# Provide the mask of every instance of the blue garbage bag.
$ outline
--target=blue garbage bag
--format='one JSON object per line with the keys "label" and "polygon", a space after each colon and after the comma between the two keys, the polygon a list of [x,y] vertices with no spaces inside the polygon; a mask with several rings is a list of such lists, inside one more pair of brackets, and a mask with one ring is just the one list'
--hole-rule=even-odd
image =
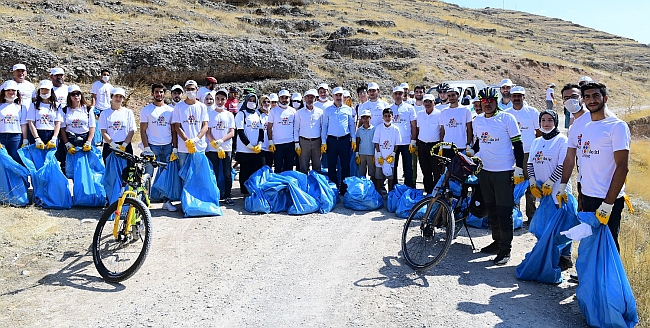
{"label": "blue garbage bag", "polygon": [[56,154],[56,149],[50,149],[47,153],[44,165],[34,173],[32,173],[32,180],[34,191],[34,203],[39,206],[50,209],[70,209],[72,206],[72,197],[69,188],[67,179],[61,170],[60,165],[55,156]]}
{"label": "blue garbage bag", "polygon": [[564,204],[561,208],[552,213],[552,217],[547,220],[547,227],[543,231],[538,240],[531,251],[527,253],[524,260],[517,266],[516,271],[517,278],[524,280],[530,280],[545,283],[562,283],[562,279],[561,270],[559,266],[559,262],[562,249],[570,244],[570,240],[560,235],[560,231],[565,231],[574,226],[579,224],[576,217],[576,209],[570,204]]}
{"label": "blue garbage bag", "polygon": [[245,198],[245,208],[248,212],[255,213],[271,213],[271,207],[267,200],[264,198],[264,194],[260,186],[265,183],[271,171],[270,167],[265,165],[250,176],[244,183],[250,195]]}
{"label": "blue garbage bag", "polygon": [[105,171],[103,160],[100,152],[93,146],[93,150],[88,152],[84,152],[81,147],[76,147],[77,152],[74,154],[66,154],[66,176],[73,179],[73,206],[96,207],[100,207],[105,206],[107,201],[105,189],[101,182]]}
{"label": "blue garbage bag", "polygon": [[547,195],[549,196],[544,196],[540,199],[540,203],[536,210],[529,227],[529,231],[539,240],[543,233],[549,226],[551,220],[559,210],[554,202],[554,195]]}
{"label": "blue garbage bag", "polygon": [[607,226],[600,223],[593,212],[578,212],[578,221],[591,225],[593,234],[588,237],[581,239],[578,251],[579,256],[576,262],[576,268],[580,281],[576,291],[576,295],[579,306],[589,326],[606,327],[634,327],[639,321],[635,299],[624,268],[611,233]]}
{"label": "blue garbage bag", "polygon": [[29,199],[27,193],[29,170],[15,161],[8,153],[6,149],[3,146],[0,150],[0,203],[16,206],[25,206],[29,204]]}
{"label": "blue garbage bag", "polygon": [[466,220],[467,225],[477,228],[482,229],[487,229],[488,227],[488,222],[487,217],[481,218],[479,218],[470,213],[467,219]]}
{"label": "blue garbage bag", "polygon": [[[515,204],[520,204],[521,199],[525,194],[526,190],[529,186],[529,181],[525,180],[524,182],[517,184],[514,188],[514,198]],[[523,215],[519,208],[516,205],[513,210],[513,228],[516,229],[523,227]]]}
{"label": "blue garbage bag", "polygon": [[307,190],[308,194],[315,199],[319,206],[319,213],[328,213],[334,208],[336,201],[337,196],[334,190],[330,187],[329,180],[325,175],[321,174],[316,171],[312,170],[309,174],[307,178],[308,186]]}
{"label": "blue garbage bag", "polygon": [[301,190],[306,191],[308,186],[307,175],[301,172],[292,170],[290,171],[285,171],[279,174],[281,175],[294,178],[297,180],[298,186]]}
{"label": "blue garbage bag", "polygon": [[[307,192],[302,190],[307,190],[306,185],[304,189],[299,188],[299,185],[298,179],[292,178],[288,185],[288,189],[290,196],[291,200],[291,204],[287,212],[291,215],[300,215],[312,213],[318,211],[320,206],[314,197],[310,196]],[[305,181],[306,184],[306,178]]]}
{"label": "blue garbage bag", "polygon": [[47,149],[42,150],[35,148],[35,145],[29,145],[29,146],[21,148],[18,151],[19,156],[30,173],[36,172],[36,170],[40,169],[44,165],[48,151]]}
{"label": "blue garbage bag", "polygon": [[163,170],[159,169],[153,184],[152,184],[150,197],[151,199],[160,201],[164,199],[167,199],[171,201],[180,201],[183,188],[183,184],[179,175],[179,167],[178,160],[175,161],[169,162]]}
{"label": "blue garbage bag", "polygon": [[[411,188],[405,192],[399,200],[397,208],[395,212],[396,216],[400,218],[407,218],[410,214],[411,209],[415,206],[415,204],[424,198],[423,190],[420,190]],[[422,207],[416,215],[417,218],[423,218],[426,211],[426,207]]]}
{"label": "blue garbage bag", "polygon": [[184,217],[211,216],[219,216],[224,215],[219,205],[220,192],[217,186],[216,178],[210,170],[210,163],[205,153],[198,152],[193,154],[189,154],[185,163],[179,173],[184,182],[181,197],[181,202],[184,214]]}
{"label": "blue garbage bag", "polygon": [[412,188],[407,186],[403,184],[396,184],[392,190],[388,192],[387,199],[386,203],[388,212],[393,213],[397,210],[400,198],[402,197],[404,193]]}
{"label": "blue garbage bag", "polygon": [[[103,142],[103,138],[101,133],[101,129],[97,128],[96,128],[94,133],[92,143],[95,145],[101,144]],[[99,115],[98,113],[97,115]]]}
{"label": "blue garbage bag", "polygon": [[120,198],[124,190],[121,175],[124,168],[127,167],[127,161],[111,152],[105,162],[105,170],[101,182],[104,187],[108,201],[108,204],[112,204]]}
{"label": "blue garbage bag", "polygon": [[266,182],[261,185],[263,196],[268,202],[271,208],[271,213],[287,212],[291,204],[291,197],[288,188],[288,183],[292,178],[277,174],[271,173],[268,177]]}
{"label": "blue garbage bag", "polygon": [[351,209],[365,211],[374,210],[383,206],[383,199],[380,194],[376,191],[372,182],[366,178],[352,177],[347,177],[344,181],[347,186],[347,191],[344,196],[343,199],[344,206]]}
{"label": "blue garbage bag", "polygon": [[350,167],[350,176],[362,177],[360,174],[360,170],[359,166],[356,162],[356,158],[354,154],[356,153],[352,152],[351,154]]}

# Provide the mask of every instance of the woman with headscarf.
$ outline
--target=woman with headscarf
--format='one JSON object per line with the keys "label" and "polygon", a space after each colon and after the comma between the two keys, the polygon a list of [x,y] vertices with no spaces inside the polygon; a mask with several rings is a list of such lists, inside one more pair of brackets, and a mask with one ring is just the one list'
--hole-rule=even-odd
{"label": "woman with headscarf", "polygon": [[249,177],[262,166],[261,152],[264,139],[264,128],[259,114],[257,110],[258,104],[258,100],[256,94],[249,94],[246,97],[235,117],[235,125],[237,137],[236,159],[240,165],[239,180],[241,193],[245,195],[249,194],[245,184]]}
{"label": "woman with headscarf", "polygon": [[27,116],[26,120],[28,124],[31,134],[29,137],[30,143],[34,142],[37,149],[51,149],[57,147],[57,141],[63,117],[61,110],[57,106],[57,97],[53,90],[53,83],[49,80],[42,80],[39,84],[35,101],[31,105],[27,112]]}
{"label": "woman with headscarf", "polygon": [[[527,167],[529,177],[531,193],[537,198],[550,195],[556,195],[559,190],[563,167],[563,163],[565,158],[568,144],[568,140],[566,136],[560,133],[558,129],[559,118],[557,112],[550,110],[543,110],[539,116],[540,129],[542,132],[542,136],[537,138],[532,142]],[[572,267],[571,256],[571,244],[562,250],[559,265],[562,270]],[[552,198],[556,205],[559,206],[556,196]],[[567,186],[567,193],[570,193],[570,183]],[[538,181],[542,182],[541,189]]]}
{"label": "woman with headscarf", "polygon": [[24,146],[28,144],[27,137],[26,114],[26,109],[22,106],[21,101],[20,92],[18,92],[18,84],[12,80],[8,80],[3,85],[0,91],[0,148],[4,147],[12,158],[18,163],[23,164],[19,156],[18,150],[21,146],[21,138]]}

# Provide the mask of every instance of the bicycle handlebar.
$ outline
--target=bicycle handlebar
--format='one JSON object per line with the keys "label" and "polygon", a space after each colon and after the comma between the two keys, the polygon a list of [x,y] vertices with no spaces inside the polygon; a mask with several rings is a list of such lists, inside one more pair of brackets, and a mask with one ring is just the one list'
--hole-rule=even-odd
{"label": "bicycle handlebar", "polygon": [[146,156],[142,157],[137,156],[118,149],[111,148],[112,151],[118,156],[134,163],[143,164],[150,164],[155,167],[160,167],[158,168],[164,169],[167,165],[167,163],[157,161],[154,159]]}

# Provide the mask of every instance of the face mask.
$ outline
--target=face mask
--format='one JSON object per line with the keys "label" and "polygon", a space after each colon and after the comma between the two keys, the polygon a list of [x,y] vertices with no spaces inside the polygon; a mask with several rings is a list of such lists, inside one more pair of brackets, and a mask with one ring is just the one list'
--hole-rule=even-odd
{"label": "face mask", "polygon": [[288,106],[288,104],[286,104],[278,103],[278,106],[283,109],[286,109]]}
{"label": "face mask", "polygon": [[325,102],[329,99],[326,97],[319,97],[319,99],[321,102]]}
{"label": "face mask", "polygon": [[102,81],[104,82],[108,82],[110,78],[110,76],[102,76]]}
{"label": "face mask", "polygon": [[257,107],[257,103],[255,102],[247,102],[247,105],[246,105],[248,109],[255,109]]}
{"label": "face mask", "polygon": [[197,91],[187,91],[186,94],[187,98],[191,100],[192,100],[196,99],[197,95]]}
{"label": "face mask", "polygon": [[17,99],[17,96],[15,95],[10,97],[8,95],[5,99],[5,102],[10,103],[15,102],[13,101]]}
{"label": "face mask", "polygon": [[50,94],[39,94],[41,99],[46,100],[50,98]]}
{"label": "face mask", "polygon": [[582,107],[579,100],[571,98],[564,102],[564,106],[571,114],[576,113],[581,110]]}
{"label": "face mask", "polygon": [[292,102],[292,107],[297,108],[302,105],[301,104],[300,102],[299,102]]}
{"label": "face mask", "polygon": [[554,128],[548,129],[549,130],[540,127],[540,130],[544,133],[546,134],[551,132],[555,129]]}
{"label": "face mask", "polygon": [[220,111],[225,109],[225,106],[216,106],[216,104],[214,108],[218,110],[220,110]]}

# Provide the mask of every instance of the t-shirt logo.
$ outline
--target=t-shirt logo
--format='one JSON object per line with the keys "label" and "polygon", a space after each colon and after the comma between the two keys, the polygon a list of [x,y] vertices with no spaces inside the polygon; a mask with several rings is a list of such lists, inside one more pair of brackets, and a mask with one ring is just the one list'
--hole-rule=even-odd
{"label": "t-shirt logo", "polygon": [[187,123],[190,125],[196,125],[197,123],[197,121],[195,117],[193,116],[195,115],[190,115],[187,119]]}
{"label": "t-shirt logo", "polygon": [[552,159],[544,157],[543,151],[539,150],[534,156],[534,161],[538,164],[543,164],[545,160],[546,161],[550,161]]}
{"label": "t-shirt logo", "polygon": [[280,122],[282,126],[283,125],[290,125],[290,122],[289,117],[283,117]]}
{"label": "t-shirt logo", "polygon": [[448,121],[447,126],[451,128],[455,128],[461,124],[454,119],[456,118],[450,118],[449,123]]}
{"label": "t-shirt logo", "polygon": [[591,149],[590,142],[591,141],[585,141],[581,148],[582,150],[582,157],[585,158],[590,158],[592,154],[593,155],[597,155],[601,152],[599,150],[595,149]]}
{"label": "t-shirt logo", "polygon": [[74,128],[78,128],[82,127],[82,124],[80,119],[73,119],[71,123],[70,122],[70,126]]}
{"label": "t-shirt logo", "polygon": [[482,143],[491,144],[492,142],[496,142],[499,141],[499,138],[492,138],[487,131],[481,134],[480,138],[479,138]]}
{"label": "t-shirt logo", "polygon": [[114,130],[121,130],[123,129],[123,125],[121,121],[114,121],[112,125]]}
{"label": "t-shirt logo", "polygon": [[577,137],[577,146],[580,147],[582,143],[582,134],[579,134]]}
{"label": "t-shirt logo", "polygon": [[59,103],[59,104],[63,102],[64,101],[64,97],[63,96],[59,96],[58,98],[57,96],[57,103]]}
{"label": "t-shirt logo", "polygon": [[390,149],[391,147],[390,141],[386,140],[384,142],[383,140],[382,147],[384,149]]}
{"label": "t-shirt logo", "polygon": [[3,120],[5,124],[13,124],[17,122],[17,118],[14,118],[12,114],[8,114],[6,115],[5,115]]}
{"label": "t-shirt logo", "polygon": [[[258,121],[250,121],[250,128],[253,129],[258,129],[260,125],[260,122]],[[264,125],[264,129],[266,130],[266,122]]]}
{"label": "t-shirt logo", "polygon": [[403,122],[403,118],[402,120],[400,114],[395,114],[393,117],[393,122],[396,123],[401,123]]}
{"label": "t-shirt logo", "polygon": [[521,123],[519,122],[517,122],[518,126],[520,130],[526,130],[529,128],[527,127],[523,127]]}
{"label": "t-shirt logo", "polygon": [[167,126],[167,122],[165,121],[165,117],[162,115],[161,115],[157,118],[156,122],[157,126]]}
{"label": "t-shirt logo", "polygon": [[40,119],[40,124],[49,124],[50,122],[50,115],[48,114],[41,114]]}
{"label": "t-shirt logo", "polygon": [[218,121],[216,125],[216,129],[220,130],[224,130],[225,129],[225,125],[223,121]]}

